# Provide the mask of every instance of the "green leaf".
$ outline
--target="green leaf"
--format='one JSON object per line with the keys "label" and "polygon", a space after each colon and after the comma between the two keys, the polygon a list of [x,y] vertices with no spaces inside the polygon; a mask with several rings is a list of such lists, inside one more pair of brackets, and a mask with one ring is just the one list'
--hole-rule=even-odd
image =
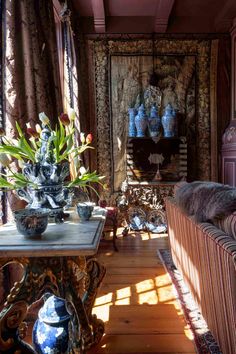
{"label": "green leaf", "polygon": [[14,189],[14,185],[6,180],[4,177],[0,176],[0,188],[3,188]]}
{"label": "green leaf", "polygon": [[32,148],[24,137],[21,137],[19,141],[19,146],[24,153],[29,157],[27,158],[33,162],[35,162],[35,150],[33,149]]}
{"label": "green leaf", "polygon": [[19,136],[19,137],[23,137],[24,135],[17,121],[16,122],[16,128],[18,132]]}
{"label": "green leaf", "polygon": [[105,177],[97,175],[96,171],[95,171],[91,173],[86,173],[82,175],[79,176],[69,183],[68,186],[69,187],[79,186],[83,187],[88,186],[89,188],[89,182],[101,184],[100,180]]}
{"label": "green leaf", "polygon": [[18,159],[22,158],[27,159],[28,156],[18,147],[6,145],[2,145],[1,147],[0,145],[0,153],[6,153]]}

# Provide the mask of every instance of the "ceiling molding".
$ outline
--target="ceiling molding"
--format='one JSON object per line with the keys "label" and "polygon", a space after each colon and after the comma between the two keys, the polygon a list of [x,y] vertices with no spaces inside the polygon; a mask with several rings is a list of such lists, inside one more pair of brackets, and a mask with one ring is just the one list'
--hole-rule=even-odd
{"label": "ceiling molding", "polygon": [[157,33],[165,33],[167,29],[169,17],[173,6],[174,4],[174,0],[159,0],[158,2],[156,14],[155,19],[155,26],[154,31]]}
{"label": "ceiling molding", "polygon": [[94,19],[94,24],[95,32],[98,33],[105,33],[106,29],[105,18],[105,11],[104,4],[103,0],[92,0],[91,4],[92,4],[93,13]]}
{"label": "ceiling molding", "polygon": [[215,27],[216,31],[220,31],[220,32],[224,31],[227,32],[229,31],[233,21],[232,20],[232,15],[234,18],[234,13],[236,16],[236,11],[235,0],[227,0],[219,13],[215,19]]}

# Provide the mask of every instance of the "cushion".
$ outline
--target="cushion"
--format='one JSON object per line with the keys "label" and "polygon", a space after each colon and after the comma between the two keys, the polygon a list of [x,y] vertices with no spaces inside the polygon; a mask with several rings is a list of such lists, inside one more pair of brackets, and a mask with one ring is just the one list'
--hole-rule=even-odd
{"label": "cushion", "polygon": [[200,222],[210,222],[214,223],[214,219],[223,219],[231,214],[236,211],[236,188],[228,185],[224,185],[219,183],[207,181],[196,181],[189,183],[183,183],[176,188],[175,194],[175,198],[176,202],[181,209],[189,216],[193,217],[195,221]]}
{"label": "cushion", "polygon": [[223,231],[228,235],[232,237],[232,238],[236,240],[236,212],[235,212],[230,215],[224,218],[220,219],[215,219],[214,221],[214,225]]}
{"label": "cushion", "polygon": [[181,182],[177,182],[174,186],[174,188],[173,193],[175,199],[176,194],[179,189],[180,188],[184,185],[188,184],[187,183],[186,181],[179,181]]}

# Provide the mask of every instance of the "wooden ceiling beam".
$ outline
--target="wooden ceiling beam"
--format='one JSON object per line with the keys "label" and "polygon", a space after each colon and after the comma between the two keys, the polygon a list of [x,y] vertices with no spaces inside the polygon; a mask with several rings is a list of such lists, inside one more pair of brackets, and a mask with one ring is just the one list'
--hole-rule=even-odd
{"label": "wooden ceiling beam", "polygon": [[155,26],[154,31],[157,33],[165,33],[167,29],[169,17],[173,6],[174,4],[174,0],[158,0],[157,11],[156,10],[155,22]]}
{"label": "wooden ceiling beam", "polygon": [[105,11],[104,4],[103,0],[92,0],[92,5],[94,20],[94,24],[95,32],[98,33],[105,33],[106,29],[105,18]]}

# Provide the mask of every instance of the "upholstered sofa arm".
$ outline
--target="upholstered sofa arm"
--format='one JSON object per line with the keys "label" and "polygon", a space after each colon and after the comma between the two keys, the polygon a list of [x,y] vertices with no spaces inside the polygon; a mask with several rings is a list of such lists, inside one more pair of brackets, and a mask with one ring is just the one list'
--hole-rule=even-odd
{"label": "upholstered sofa arm", "polygon": [[184,278],[210,329],[221,347],[223,353],[231,354],[235,354],[236,342],[236,242],[224,232],[213,225],[209,223],[197,223],[193,218],[186,215],[178,206],[172,198],[166,198],[166,205],[168,230],[172,255],[175,264],[182,273]]}

